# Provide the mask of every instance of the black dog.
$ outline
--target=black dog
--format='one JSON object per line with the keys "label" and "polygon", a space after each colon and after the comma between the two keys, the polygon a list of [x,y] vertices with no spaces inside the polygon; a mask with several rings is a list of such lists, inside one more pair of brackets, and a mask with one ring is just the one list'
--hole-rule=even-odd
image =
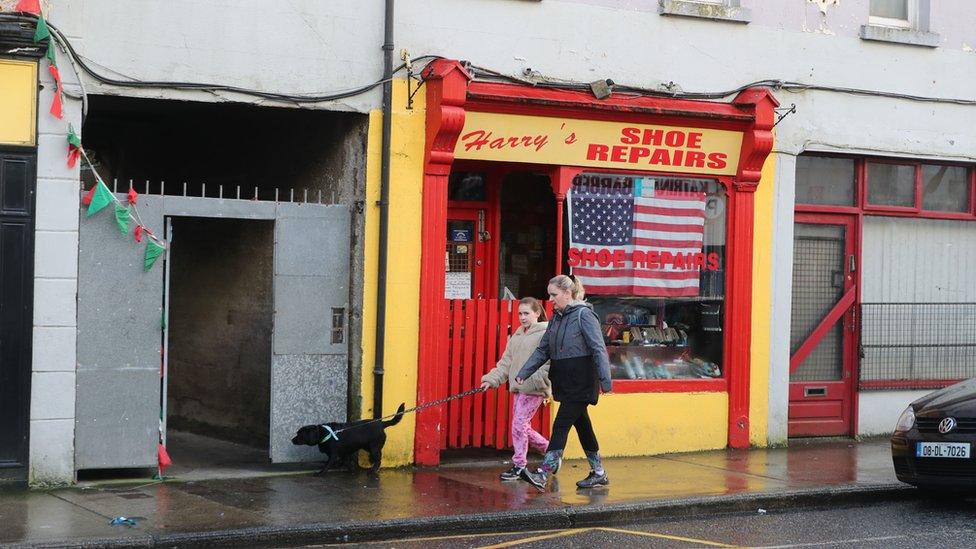
{"label": "black dog", "polygon": [[386,441],[385,428],[395,425],[401,420],[406,405],[401,403],[394,418],[388,421],[380,421],[362,420],[350,423],[339,423],[335,422],[318,425],[307,425],[300,428],[292,439],[294,445],[318,446],[320,452],[329,456],[325,465],[317,474],[323,474],[341,461],[361,450],[368,450],[372,465],[370,473],[376,473],[380,466],[382,449]]}

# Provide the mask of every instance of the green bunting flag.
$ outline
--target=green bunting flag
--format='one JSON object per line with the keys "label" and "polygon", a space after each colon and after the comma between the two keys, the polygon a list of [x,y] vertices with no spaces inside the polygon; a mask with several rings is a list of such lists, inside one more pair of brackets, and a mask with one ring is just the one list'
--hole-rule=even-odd
{"label": "green bunting flag", "polygon": [[96,185],[95,191],[92,195],[87,212],[86,217],[91,217],[113,202],[114,198],[111,192],[103,182],[99,179]]}
{"label": "green bunting flag", "polygon": [[49,40],[46,56],[50,63],[56,65],[56,54],[55,49],[54,40]]}
{"label": "green bunting flag", "polygon": [[152,240],[148,240],[146,248],[144,262],[144,271],[148,272],[152,267],[164,250],[164,247]]}
{"label": "green bunting flag", "polygon": [[115,220],[123,236],[128,236],[128,227],[131,216],[129,209],[116,202],[115,209]]}
{"label": "green bunting flag", "polygon": [[51,36],[50,31],[43,15],[38,17],[35,33],[33,38],[35,43],[39,42],[44,39],[49,39]]}

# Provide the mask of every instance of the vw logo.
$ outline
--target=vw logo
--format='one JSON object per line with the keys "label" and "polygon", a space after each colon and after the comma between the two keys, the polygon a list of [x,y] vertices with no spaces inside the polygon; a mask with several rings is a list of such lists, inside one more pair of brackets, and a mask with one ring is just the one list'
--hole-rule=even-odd
{"label": "vw logo", "polygon": [[943,434],[947,434],[956,428],[957,422],[955,418],[950,417],[946,417],[939,423],[938,428],[939,432]]}

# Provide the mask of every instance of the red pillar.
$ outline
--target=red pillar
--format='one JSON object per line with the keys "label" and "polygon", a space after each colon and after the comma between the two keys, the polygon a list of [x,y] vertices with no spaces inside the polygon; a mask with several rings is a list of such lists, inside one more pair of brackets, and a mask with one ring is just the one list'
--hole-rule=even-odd
{"label": "red pillar", "polygon": [[[418,405],[447,396],[447,373],[446,350],[447,328],[447,303],[444,297],[444,246],[446,231],[448,180],[454,158],[454,149],[458,136],[464,125],[467,85],[471,77],[457,61],[435,60],[423,72],[427,93],[426,117],[427,139],[424,172],[422,209],[422,255],[421,260],[418,371]],[[435,465],[439,463],[441,432],[445,425],[444,407],[436,406],[418,412],[415,435],[415,463],[423,465]]]}
{"label": "red pillar", "polygon": [[725,322],[732,340],[729,346],[728,367],[729,391],[729,410],[728,445],[733,448],[746,448],[750,446],[749,431],[750,427],[749,410],[751,384],[750,380],[753,264],[755,191],[759,182],[763,164],[773,145],[772,129],[775,115],[773,110],[778,104],[769,91],[761,88],[750,88],[739,94],[732,103],[755,116],[755,124],[744,132],[738,171],[731,194],[731,241],[728,273],[726,310],[729,317]]}

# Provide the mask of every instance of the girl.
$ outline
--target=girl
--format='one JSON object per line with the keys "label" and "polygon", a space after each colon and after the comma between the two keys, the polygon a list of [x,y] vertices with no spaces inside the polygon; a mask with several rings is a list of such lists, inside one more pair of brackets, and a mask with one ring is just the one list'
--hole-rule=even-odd
{"label": "girl", "polygon": [[584,290],[578,280],[560,274],[550,280],[547,291],[555,311],[553,318],[535,350],[518,373],[515,383],[520,383],[529,378],[547,361],[552,360],[549,372],[554,399],[561,402],[554,422],[552,436],[541,467],[536,474],[523,468],[520,478],[543,490],[550,474],[555,474],[560,466],[570,427],[575,428],[591,468],[589,475],[576,483],[579,488],[586,488],[610,484],[599,454],[599,446],[587,412],[588,406],[597,404],[600,390],[608,394],[612,388],[608,356],[601,331],[600,322],[590,304],[583,302]]}
{"label": "girl", "polygon": [[548,445],[546,438],[532,429],[530,424],[533,417],[542,404],[552,398],[551,385],[547,376],[549,363],[543,365],[522,384],[513,383],[513,369],[522,365],[537,346],[547,327],[547,322],[539,322],[540,317],[544,319],[545,315],[542,305],[536,298],[526,297],[519,301],[518,314],[521,325],[511,337],[505,350],[496,367],[482,377],[482,388],[496,388],[509,380],[509,391],[514,393],[514,410],[512,420],[512,438],[514,449],[511,469],[501,473],[500,478],[504,481],[517,480],[527,463],[527,452],[530,445],[540,451],[545,451]]}

